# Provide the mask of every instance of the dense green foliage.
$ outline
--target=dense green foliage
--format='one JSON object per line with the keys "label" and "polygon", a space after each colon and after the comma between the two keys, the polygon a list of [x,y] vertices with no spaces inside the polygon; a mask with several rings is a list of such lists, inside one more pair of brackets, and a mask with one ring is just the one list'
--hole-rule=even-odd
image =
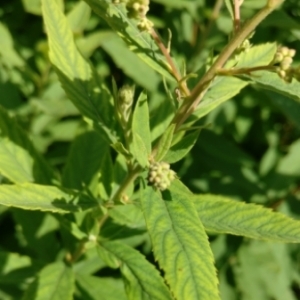
{"label": "dense green foliage", "polygon": [[175,299],[180,300],[300,300],[300,268],[299,264],[300,222],[300,55],[294,51],[300,47],[300,3],[296,0],[247,0],[241,1],[221,0],[118,0],[14,0],[2,2],[0,9],[0,218],[1,229],[0,250],[0,299],[55,300]]}

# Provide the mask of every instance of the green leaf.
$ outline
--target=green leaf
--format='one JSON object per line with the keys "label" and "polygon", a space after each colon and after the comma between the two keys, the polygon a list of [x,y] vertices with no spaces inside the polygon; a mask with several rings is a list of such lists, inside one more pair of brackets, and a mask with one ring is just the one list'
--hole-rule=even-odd
{"label": "green leaf", "polygon": [[139,134],[135,133],[133,133],[132,136],[132,140],[131,151],[134,156],[140,165],[144,168],[149,164],[149,157],[147,149],[145,145],[144,141]]}
{"label": "green leaf", "polygon": [[[118,155],[115,160],[115,161],[113,169],[114,176],[113,181],[113,194],[118,190],[123,183],[128,174],[128,163],[126,158],[122,155]],[[133,182],[129,183],[124,191],[123,189],[123,193],[129,196],[131,196],[133,191]]]}
{"label": "green leaf", "polygon": [[122,69],[124,73],[133,79],[137,83],[149,91],[156,91],[157,88],[160,82],[160,78],[147,64],[143,63],[140,59],[134,52],[130,51],[124,41],[115,34],[111,33],[101,44],[103,48],[113,59],[118,67]]}
{"label": "green leaf", "polygon": [[192,197],[200,218],[203,223],[206,230],[222,233],[245,236],[245,237],[259,239],[276,242],[300,243],[300,222],[292,219],[282,214],[255,204],[248,204],[237,201],[221,196],[206,194],[203,195],[196,195]]}
{"label": "green leaf", "polygon": [[115,222],[122,225],[125,225],[131,228],[145,228],[145,222],[143,214],[141,211],[140,207],[134,204],[127,204],[125,205],[121,205],[115,206],[111,209],[108,212],[110,217],[112,217]]}
{"label": "green leaf", "polygon": [[163,300],[172,298],[167,288],[155,267],[146,260],[145,257],[136,250],[120,242],[101,242],[100,247],[104,249],[117,260],[118,260],[124,280],[127,296],[129,300],[144,299],[159,299]]}
{"label": "green leaf", "polygon": [[0,185],[0,204],[2,205],[15,207],[30,210],[34,210],[49,211],[59,213],[63,213],[76,212],[88,209],[98,205],[96,201],[86,195],[73,192],[67,192],[53,186],[47,186],[28,183],[15,185]]}
{"label": "green leaf", "polygon": [[217,77],[214,81],[211,87],[205,95],[203,99],[200,103],[198,107],[192,116],[198,119],[206,115],[211,111],[226,101],[232,98],[237,94],[249,83],[234,77]]}
{"label": "green leaf", "polygon": [[249,68],[260,66],[264,66],[267,65],[272,62],[276,53],[277,49],[277,44],[275,43],[266,43],[264,44],[259,45],[251,47],[248,51],[246,51],[242,52],[238,57],[238,62],[236,66],[234,67],[240,68],[250,67]]}
{"label": "green leaf", "polygon": [[15,286],[18,286],[23,283],[35,274],[36,271],[31,258],[27,256],[14,253],[4,252],[0,251],[0,284],[11,284]]}
{"label": "green leaf", "polygon": [[175,124],[171,124],[167,129],[160,139],[158,144],[157,151],[155,156],[155,160],[157,161],[161,161],[165,156],[170,148],[172,142],[174,131],[176,126]]}
{"label": "green leaf", "polygon": [[134,52],[152,68],[165,77],[173,81],[176,79],[170,74],[168,64],[165,59],[160,53],[160,51],[151,37],[147,32],[141,32],[137,27],[136,21],[127,17],[126,11],[123,5],[118,5],[112,4],[111,0],[85,0],[98,15],[105,20],[112,29],[120,35],[122,39],[126,42],[130,50]]}
{"label": "green leaf", "polygon": [[73,300],[74,284],[74,274],[71,268],[68,267],[61,262],[57,262],[48,265],[42,269],[38,276],[38,279],[32,282],[22,300],[33,300],[31,299],[40,300]]}
{"label": "green leaf", "polygon": [[91,9],[90,8],[86,3],[82,2],[78,2],[70,12],[68,13],[67,18],[69,24],[73,33],[81,33],[85,28],[90,18],[91,13]]}
{"label": "green leaf", "polygon": [[46,262],[52,262],[56,259],[58,252],[60,248],[60,244],[57,239],[57,232],[59,229],[59,222],[55,219],[54,214],[50,214],[39,211],[32,211],[20,209],[10,209],[12,213],[13,218],[16,224],[22,228],[22,232],[20,233],[19,238],[20,242],[26,244],[27,249],[30,250],[36,259]]}
{"label": "green leaf", "polygon": [[76,281],[79,287],[79,289],[82,295],[82,299],[89,300],[127,300],[127,299],[122,280],[118,279],[101,277],[97,277],[88,275],[76,274]]}
{"label": "green leaf", "polygon": [[41,15],[41,9],[40,0],[22,0],[22,3],[25,11],[36,15]]}
{"label": "green leaf", "polygon": [[89,275],[94,274],[101,269],[105,267],[106,267],[106,265],[100,258],[96,247],[92,247],[94,248],[90,248],[85,251],[85,258],[82,260],[77,261],[73,266],[73,269],[77,277],[77,274],[84,275]]}
{"label": "green leaf", "polygon": [[198,138],[200,131],[201,130],[197,130],[197,131],[187,135],[181,139],[178,143],[171,147],[164,158],[164,162],[165,161],[169,163],[173,163],[176,162],[180,160],[187,155],[195,144]]}
{"label": "green leaf", "polygon": [[108,149],[107,143],[104,141],[98,133],[93,131],[94,132],[87,132],[77,137],[72,144],[65,168],[63,173],[62,180],[63,186],[68,188],[81,190],[84,186],[89,187],[94,193],[97,188],[98,178],[98,173],[101,167],[103,160]]}
{"label": "green leaf", "polygon": [[146,147],[147,153],[150,154],[151,150],[151,140],[149,122],[149,111],[147,99],[147,94],[144,92],[142,92],[139,97],[134,109],[132,123],[132,132],[139,134],[141,138],[142,137]]}
{"label": "green leaf", "polygon": [[251,79],[254,83],[258,84],[259,86],[268,90],[276,91],[277,92],[300,102],[300,84],[298,81],[294,80],[293,79],[292,83],[287,83],[283,80],[275,73],[270,72],[266,71],[255,72],[255,76],[252,76]]}
{"label": "green leaf", "polygon": [[99,184],[98,185],[99,194],[102,199],[108,200],[111,194],[112,190],[112,183],[114,175],[113,166],[111,155],[109,151],[107,151],[104,155],[101,166],[99,174],[100,175],[98,180]]}
{"label": "green leaf", "polygon": [[148,159],[151,152],[151,137],[149,121],[149,111],[148,107],[147,96],[144,91],[139,97],[137,102],[133,113],[132,124],[132,139],[133,137],[131,148],[132,153],[141,165],[141,166],[145,167],[148,163]]}
{"label": "green leaf", "polygon": [[179,193],[176,187],[176,180],[171,185],[170,191],[164,192],[161,196],[158,191],[154,191],[152,187],[147,187],[142,191],[141,198],[141,203],[149,233],[152,241],[154,254],[159,263],[160,267],[164,270],[166,279],[175,298],[179,300],[192,299],[204,299],[211,300],[220,299],[217,286],[218,282],[213,262],[213,256],[209,244],[208,239],[202,224],[199,219],[191,197],[185,193]]}
{"label": "green leaf", "polygon": [[50,183],[55,178],[54,173],[46,162],[35,149],[26,134],[14,119],[10,118],[4,109],[0,107],[0,134],[1,132],[0,141],[0,173],[11,181],[15,183],[36,182],[45,184]]}
{"label": "green leaf", "polygon": [[1,45],[0,49],[1,61],[4,65],[10,68],[17,67],[24,67],[25,63],[25,62],[22,58],[14,48],[14,41],[12,36],[8,29],[5,25],[0,22],[0,27]]}
{"label": "green leaf", "polygon": [[68,97],[80,111],[84,115],[95,122],[94,126],[101,132],[106,140],[113,143],[117,142],[117,136],[113,129],[115,124],[112,96],[104,84],[98,77],[96,73],[88,62],[80,54],[75,45],[70,27],[66,18],[55,1],[47,0],[42,0],[42,7],[43,15],[47,31],[50,51],[49,52],[50,59],[55,68],[61,83]]}
{"label": "green leaf", "polygon": [[283,30],[300,29],[300,23],[291,16],[286,12],[283,10],[276,10],[271,13],[261,24],[262,27],[276,27],[281,30]]}
{"label": "green leaf", "polygon": [[120,154],[124,156],[129,160],[129,159],[133,157],[132,156],[129,152],[121,142],[117,142],[116,144],[111,144],[111,147],[119,153],[117,154]]}
{"label": "green leaf", "polygon": [[225,0],[225,3],[227,8],[232,20],[234,19],[233,4],[232,0]]}
{"label": "green leaf", "polygon": [[299,119],[300,113],[300,101],[298,102],[297,102],[290,98],[278,93],[271,91],[267,91],[266,89],[265,93],[273,104],[284,114],[285,114],[288,119],[300,130],[300,117]]}
{"label": "green leaf", "polygon": [[292,287],[295,279],[295,272],[288,247],[284,244],[276,244],[266,243],[259,241],[252,241],[246,245],[242,245],[239,249],[236,256],[238,263],[233,265],[233,271],[235,275],[236,283],[241,297],[244,299],[254,300],[259,299],[273,299],[296,300]]}
{"label": "green leaf", "polygon": [[288,177],[299,177],[300,175],[300,154],[299,156],[300,150],[300,139],[298,139],[295,141],[289,146],[288,153],[280,159],[276,170],[280,175],[284,175]]}
{"label": "green leaf", "polygon": [[77,239],[80,240],[85,239],[87,238],[87,234],[85,232],[81,231],[77,224],[75,222],[71,222],[71,221],[64,217],[59,217],[60,225],[64,228],[70,233]]}

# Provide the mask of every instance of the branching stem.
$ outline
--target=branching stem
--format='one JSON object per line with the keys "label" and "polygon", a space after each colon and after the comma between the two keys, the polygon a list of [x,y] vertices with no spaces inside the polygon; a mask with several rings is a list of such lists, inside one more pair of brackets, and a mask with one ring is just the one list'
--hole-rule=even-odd
{"label": "branching stem", "polygon": [[[266,6],[263,8],[239,30],[233,38],[225,47],[206,74],[202,77],[190,94],[189,90],[183,81],[180,87],[182,91],[186,96],[185,102],[179,109],[172,122],[176,124],[176,128],[178,132],[180,126],[194,111],[199,104],[206,92],[212,80],[218,75],[224,75],[226,74],[221,74],[223,65],[224,65],[234,52],[259,24],[263,20],[280,4],[285,0],[269,0]],[[138,166],[130,170],[130,171],[119,188],[113,196],[110,202],[115,203],[119,202],[122,195],[126,190],[129,185],[133,182],[142,169]],[[155,31],[152,29],[151,34],[170,66],[174,76],[179,83],[181,83],[181,77],[168,51]],[[261,66],[259,67],[255,67],[251,69],[237,69],[236,72],[241,72],[238,74],[245,74],[271,67],[269,66]],[[229,71],[233,72],[235,71],[231,70]]]}
{"label": "branching stem", "polygon": [[267,4],[267,5],[263,8],[247,22],[245,24],[236,34],[233,38],[225,47],[220,54],[211,67],[201,79],[192,91],[190,97],[186,99],[185,103],[181,107],[172,121],[177,125],[177,131],[180,125],[193,113],[199,104],[211,82],[215,77],[219,69],[221,69],[234,52],[240,45],[254,30],[277,6],[271,6]]}

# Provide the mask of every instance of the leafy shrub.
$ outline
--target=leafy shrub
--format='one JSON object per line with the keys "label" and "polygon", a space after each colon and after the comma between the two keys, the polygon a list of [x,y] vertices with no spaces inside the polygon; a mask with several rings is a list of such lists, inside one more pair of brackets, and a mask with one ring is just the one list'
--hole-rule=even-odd
{"label": "leafy shrub", "polygon": [[175,0],[99,0],[71,1],[51,0],[16,0],[5,3],[1,9],[2,20],[0,24],[1,157],[0,220],[2,225],[0,291],[0,299],[189,299],[298,299],[300,279],[298,261],[300,234],[299,211],[300,155],[299,123],[300,107],[300,72],[297,53],[300,25],[296,22],[300,9],[297,1],[271,0],[217,1]]}

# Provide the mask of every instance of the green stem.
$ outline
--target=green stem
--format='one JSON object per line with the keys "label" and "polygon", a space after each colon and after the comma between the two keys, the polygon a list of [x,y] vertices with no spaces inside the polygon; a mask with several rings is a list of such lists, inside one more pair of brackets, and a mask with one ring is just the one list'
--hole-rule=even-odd
{"label": "green stem", "polygon": [[85,244],[88,242],[86,241],[88,240],[84,239],[80,241],[78,246],[74,253],[73,254],[68,260],[67,258],[67,262],[70,264],[74,264],[81,256],[85,251]]}
{"label": "green stem", "polygon": [[231,76],[247,74],[250,75],[254,72],[257,71],[267,70],[268,71],[275,71],[276,69],[276,67],[268,65],[264,65],[266,66],[260,66],[249,68],[230,69],[220,69],[217,71],[217,75],[222,76]]}
{"label": "green stem", "polygon": [[124,194],[126,190],[131,183],[132,182],[134,181],[139,174],[141,170],[141,168],[140,166],[136,166],[136,167],[129,171],[129,172],[121,185],[114,195],[111,198],[109,202],[111,203],[115,203],[120,202],[120,197],[121,199],[123,192]]}

